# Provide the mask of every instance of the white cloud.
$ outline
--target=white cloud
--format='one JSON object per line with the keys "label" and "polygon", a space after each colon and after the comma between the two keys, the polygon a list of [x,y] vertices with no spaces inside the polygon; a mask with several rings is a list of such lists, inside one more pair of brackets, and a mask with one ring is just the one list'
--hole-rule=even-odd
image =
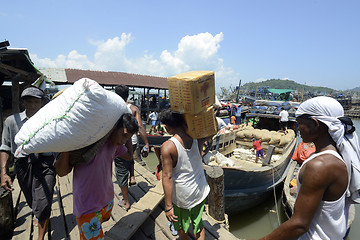
{"label": "white cloud", "polygon": [[37,67],[54,67],[65,68],[86,69],[94,69],[95,67],[94,63],[90,61],[86,55],[82,55],[77,52],[76,50],[72,50],[67,56],[63,55],[62,54],[58,55],[56,59],[52,60],[48,58],[40,58],[35,54],[31,54],[31,59]]}
{"label": "white cloud", "polygon": [[66,55],[60,54],[54,60],[47,58],[39,58],[36,54],[32,54],[31,57],[36,66],[43,67],[75,68],[84,69],[110,71],[117,71],[140,74],[144,74],[167,77],[184,72],[194,70],[211,70],[216,72],[216,86],[223,86],[236,85],[240,76],[231,69],[225,66],[223,59],[218,56],[221,41],[225,38],[222,32],[214,36],[209,33],[201,33],[191,36],[187,35],[181,39],[175,51],[163,50],[158,58],[147,53],[142,56],[136,57],[130,57],[130,54],[126,52],[126,48],[133,40],[131,33],[128,34],[124,33],[119,37],[115,37],[111,39],[97,41],[89,40],[90,45],[96,46],[96,50],[93,56],[83,55],[74,50]]}

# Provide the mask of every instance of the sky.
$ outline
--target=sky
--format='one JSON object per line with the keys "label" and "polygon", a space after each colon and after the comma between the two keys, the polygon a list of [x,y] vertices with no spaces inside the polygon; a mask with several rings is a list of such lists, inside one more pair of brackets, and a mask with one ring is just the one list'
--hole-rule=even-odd
{"label": "sky", "polygon": [[164,77],[169,77],[180,73],[197,70],[209,70],[215,72],[216,91],[219,92],[221,87],[230,88],[242,83],[263,81],[269,79],[289,79],[301,84],[328,87],[338,90],[345,90],[360,87],[360,0],[305,0],[301,1],[289,0],[183,0],[179,1],[153,0],[104,0],[100,1],[66,0],[59,1],[49,0],[13,0],[2,3],[0,9],[0,41],[8,40],[11,48],[27,48],[36,67],[51,67],[123,72]]}

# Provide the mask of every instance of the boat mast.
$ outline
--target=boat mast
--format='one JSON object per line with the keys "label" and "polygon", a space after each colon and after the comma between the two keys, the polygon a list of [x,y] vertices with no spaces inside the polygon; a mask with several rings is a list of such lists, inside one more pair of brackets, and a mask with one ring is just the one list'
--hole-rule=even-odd
{"label": "boat mast", "polygon": [[239,94],[241,83],[241,78],[239,81],[239,84],[237,88],[236,101],[237,104],[239,101]]}

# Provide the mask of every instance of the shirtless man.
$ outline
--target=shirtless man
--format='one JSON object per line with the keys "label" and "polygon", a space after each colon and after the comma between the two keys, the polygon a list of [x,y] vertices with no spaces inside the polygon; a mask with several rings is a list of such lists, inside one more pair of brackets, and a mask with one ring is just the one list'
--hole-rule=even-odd
{"label": "shirtless man", "polygon": [[[278,240],[287,239],[343,239],[347,231],[348,209],[348,201],[345,200],[351,176],[348,174],[352,159],[350,159],[349,155],[344,153],[345,147],[348,152],[358,149],[360,144],[355,145],[355,149],[343,144],[345,134],[356,134],[346,132],[342,123],[343,111],[342,106],[334,99],[327,97],[318,97],[309,100],[301,104],[296,114],[301,136],[304,142],[314,142],[317,151],[305,161],[299,171],[298,178],[298,186],[299,192],[296,200],[292,217],[268,235],[261,239],[274,239]],[[355,154],[353,158],[359,161]],[[337,149],[343,149],[339,152]]]}

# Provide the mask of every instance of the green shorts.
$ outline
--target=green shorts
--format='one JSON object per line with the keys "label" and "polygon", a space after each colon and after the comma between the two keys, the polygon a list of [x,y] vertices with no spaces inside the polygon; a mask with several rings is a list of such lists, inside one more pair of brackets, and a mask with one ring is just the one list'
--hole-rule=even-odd
{"label": "green shorts", "polygon": [[174,224],[174,228],[178,231],[182,228],[186,234],[187,233],[190,226],[191,221],[192,222],[195,234],[199,233],[203,227],[202,216],[202,214],[204,210],[205,202],[205,198],[202,202],[193,208],[189,209],[185,209],[177,207],[174,203],[173,205],[174,211],[174,215],[178,217],[176,222],[172,223]]}

